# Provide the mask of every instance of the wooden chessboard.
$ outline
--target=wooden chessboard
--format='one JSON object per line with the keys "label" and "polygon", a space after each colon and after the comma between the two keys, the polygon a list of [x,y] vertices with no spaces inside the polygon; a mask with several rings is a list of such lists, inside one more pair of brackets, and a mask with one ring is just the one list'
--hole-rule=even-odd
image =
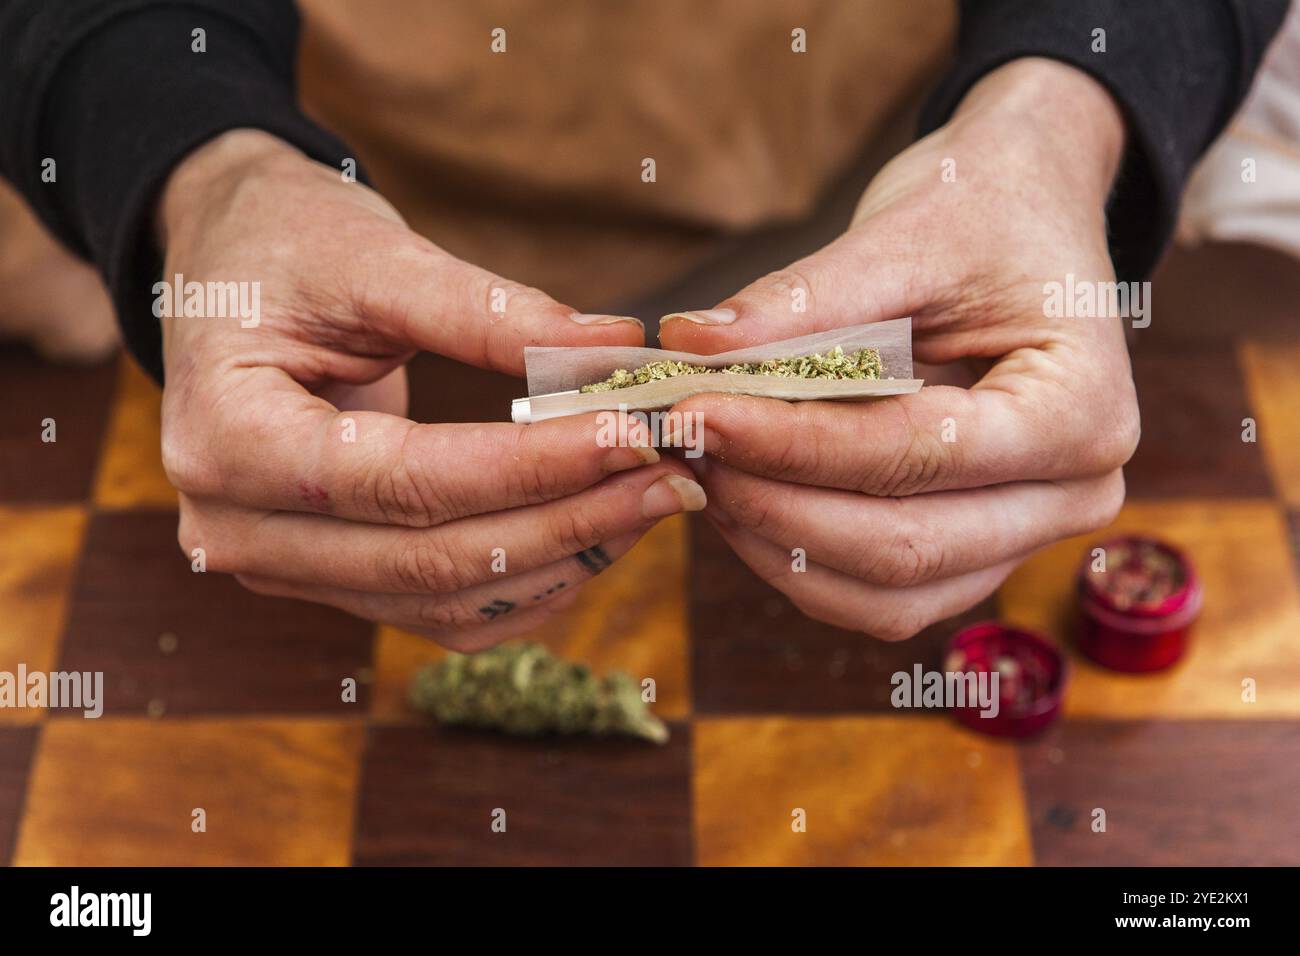
{"label": "wooden chessboard", "polygon": [[[917,663],[937,669],[952,621],[895,646],[811,622],[741,565],[703,521],[668,520],[586,590],[580,603],[539,636],[563,655],[653,678],[674,735],[664,748],[626,740],[522,740],[428,727],[407,709],[405,691],[413,670],[441,653],[428,641],[307,604],[255,596],[220,574],[194,574],[176,546],[175,498],[157,464],[159,392],[124,359],[80,372],[46,367],[22,350],[0,350],[0,670],[100,670],[107,676],[103,719],[0,709],[0,863],[41,864],[1300,864],[1300,601],[1293,553],[1300,503],[1300,268],[1276,255],[1227,246],[1173,260],[1156,283],[1154,326],[1134,337],[1133,354],[1144,419],[1143,445],[1127,471],[1130,499],[1117,525],[1160,533],[1192,553],[1208,592],[1190,655],[1172,672],[1143,678],[1106,673],[1069,652],[1073,666],[1063,718],[1041,737],[1021,745],[977,736],[940,714],[891,710],[889,675]],[[963,619],[996,613],[1068,644],[1071,573],[1087,542],[1071,539],[1034,556],[987,605]],[[414,415],[428,420],[503,416],[519,387],[424,357],[414,365]],[[482,407],[449,398],[472,378]],[[1243,418],[1257,419],[1259,443],[1242,443]],[[40,442],[41,420],[57,420],[57,443]],[[343,678],[360,682],[358,702],[341,701]],[[1256,679],[1258,702],[1242,703],[1241,680]],[[207,832],[191,832],[192,809],[205,808]],[[1093,808],[1106,809],[1107,832],[1091,832]],[[807,832],[791,831],[794,807],[806,810]],[[494,808],[507,810],[507,832],[491,830]]]}

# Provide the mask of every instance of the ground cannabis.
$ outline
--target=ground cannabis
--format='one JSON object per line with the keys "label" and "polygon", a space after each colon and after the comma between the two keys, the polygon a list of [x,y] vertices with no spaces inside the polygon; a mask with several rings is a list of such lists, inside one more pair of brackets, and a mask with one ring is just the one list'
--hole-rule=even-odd
{"label": "ground cannabis", "polygon": [[1134,608],[1150,608],[1159,606],[1182,588],[1186,581],[1185,570],[1177,557],[1153,542],[1137,540],[1110,546],[1106,558],[1109,568],[1108,572],[1096,577],[1099,589],[1106,594],[1117,609],[1124,611]]}
{"label": "ground cannabis", "polygon": [[663,744],[669,736],[667,726],[650,712],[642,698],[639,686],[626,673],[614,672],[598,679],[588,667],[559,659],[542,646],[532,642],[511,642],[474,655],[453,654],[417,673],[411,689],[411,701],[415,708],[446,724],[495,729],[518,735],[565,734],[626,734]]}
{"label": "ground cannabis", "polygon": [[633,370],[617,369],[606,380],[581,387],[580,393],[605,392],[678,376],[725,372],[809,379],[880,379],[883,373],[880,355],[876,349],[866,347],[848,355],[837,345],[831,351],[820,354],[713,368],[677,361],[660,361],[647,364]]}

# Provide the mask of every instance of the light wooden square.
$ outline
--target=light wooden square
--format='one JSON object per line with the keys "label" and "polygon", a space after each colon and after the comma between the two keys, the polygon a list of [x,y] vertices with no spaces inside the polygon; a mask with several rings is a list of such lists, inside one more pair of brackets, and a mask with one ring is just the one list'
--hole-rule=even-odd
{"label": "light wooden square", "polygon": [[[1014,745],[973,734],[940,715],[925,716],[860,716],[806,719],[784,718],[697,719],[694,725],[694,801],[697,856],[702,865],[1028,865],[1033,856]],[[806,832],[794,831],[797,810],[805,811]]]}
{"label": "light wooden square", "polygon": [[[1127,718],[1215,717],[1234,718],[1293,716],[1300,714],[1300,603],[1283,513],[1272,501],[1252,500],[1131,501],[1111,529],[1059,543],[1034,556],[1010,576],[999,595],[1002,616],[1009,622],[1035,629],[1070,648],[1073,669],[1066,695],[1066,714],[1076,716]],[[1142,532],[1156,535],[1186,549],[1205,585],[1204,605],[1185,658],[1169,670],[1147,675],[1118,674],[1092,664],[1072,649],[1075,607],[1075,573],[1089,547],[1113,532]],[[1256,682],[1256,703],[1242,702],[1243,681],[1249,677]]]}
{"label": "light wooden square", "polygon": [[[46,722],[32,769],[24,815],[13,862],[17,865],[103,866],[190,865],[344,865],[349,862],[355,798],[364,732],[361,724],[318,720],[157,720],[125,718],[60,718]],[[194,832],[195,809],[205,810],[206,832]]]}

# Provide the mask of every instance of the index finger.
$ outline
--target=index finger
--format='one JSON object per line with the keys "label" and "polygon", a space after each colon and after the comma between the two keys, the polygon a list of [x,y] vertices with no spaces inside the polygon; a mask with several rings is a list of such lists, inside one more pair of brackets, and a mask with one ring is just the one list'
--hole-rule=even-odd
{"label": "index finger", "polygon": [[1136,445],[1136,419],[1129,421],[1123,410],[1062,397],[1054,401],[1045,394],[1018,394],[997,388],[929,386],[916,393],[858,403],[807,402],[793,403],[745,396],[699,395],[677,405],[675,411],[702,416],[704,450],[730,465],[753,474],[784,481],[889,496],[987,486],[1008,481],[1043,480],[1102,475],[1122,466]]}
{"label": "index finger", "polygon": [[[506,423],[422,424],[378,411],[341,411],[305,390],[280,370],[253,369],[225,404],[234,411],[221,416],[201,460],[172,467],[174,482],[192,497],[217,496],[250,508],[321,513],[356,521],[424,528],[464,517],[559,499],[590,487],[611,474],[659,461],[647,429],[635,419],[610,420],[608,412],[524,425]],[[241,403],[240,391],[251,396]]]}
{"label": "index finger", "polygon": [[445,254],[431,244],[423,243],[375,254],[368,265],[376,277],[369,283],[362,312],[373,328],[395,341],[481,367],[520,377],[524,372],[524,349],[528,346],[638,346],[644,344],[644,327],[636,317],[580,313],[537,289],[514,282]]}

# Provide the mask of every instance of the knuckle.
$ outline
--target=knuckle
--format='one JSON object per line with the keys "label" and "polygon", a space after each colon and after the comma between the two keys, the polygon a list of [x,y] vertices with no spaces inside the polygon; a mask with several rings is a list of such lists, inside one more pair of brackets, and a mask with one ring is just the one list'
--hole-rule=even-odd
{"label": "knuckle", "polygon": [[462,585],[457,562],[443,549],[428,543],[421,543],[397,552],[391,572],[392,579],[402,591],[441,593],[459,590]]}
{"label": "knuckle", "polygon": [[578,508],[567,508],[554,519],[550,527],[551,542],[560,556],[578,553],[601,543],[606,534],[600,522],[584,509]]}
{"label": "knuckle", "polygon": [[819,457],[817,446],[812,442],[807,441],[798,433],[788,433],[781,438],[770,463],[771,477],[779,479],[795,478],[806,475],[815,467]]}
{"label": "knuckle", "polygon": [[177,541],[182,553],[188,557],[197,548],[202,547],[197,521],[192,510],[182,500],[177,530]]}
{"label": "knuckle", "polygon": [[931,580],[940,574],[945,562],[945,555],[941,544],[919,528],[909,527],[901,530],[870,566],[865,577],[873,583],[886,587],[903,588],[915,586]]}
{"label": "knuckle", "polygon": [[1078,443],[1078,453],[1074,460],[1078,471],[1087,474],[1104,474],[1123,466],[1135,453],[1141,437],[1140,415],[1135,401],[1125,400],[1109,414],[1097,414],[1094,407],[1084,402],[1074,409],[1073,430],[1075,434],[1088,436],[1088,440]]}
{"label": "knuckle", "polygon": [[780,503],[774,493],[756,488],[750,488],[745,493],[728,499],[726,503],[726,511],[738,524],[769,540],[771,535],[777,532],[781,526],[780,513]]}
{"label": "knuckle", "polygon": [[369,487],[375,510],[388,524],[400,523],[418,527],[430,527],[448,520],[456,514],[453,506],[429,481],[423,480],[410,468],[403,454],[396,465],[364,483]]}
{"label": "knuckle", "polygon": [[202,465],[200,457],[191,450],[190,443],[177,428],[167,424],[162,430],[161,443],[161,462],[168,481],[171,485],[181,491],[193,493],[203,493],[211,490],[208,472]]}
{"label": "knuckle", "polygon": [[891,458],[886,459],[881,468],[874,474],[869,474],[862,491],[890,497],[901,497],[933,490],[942,471],[952,467],[955,443],[946,444],[915,429],[910,429],[910,437]]}
{"label": "knuckle", "polygon": [[179,490],[193,495],[220,496],[229,477],[238,478],[238,452],[232,449],[264,447],[273,443],[279,424],[264,414],[264,406],[249,395],[246,385],[238,383],[227,391],[215,391],[211,385],[183,376],[177,381],[169,380],[163,394],[160,449],[163,468],[169,482]]}
{"label": "knuckle", "polygon": [[1137,450],[1141,435],[1140,414],[1136,404],[1126,402],[1118,417],[1110,438],[1109,458],[1111,466],[1117,468],[1128,462]]}
{"label": "knuckle", "polygon": [[539,289],[510,280],[485,273],[481,276],[482,288],[479,293],[483,297],[488,315],[499,314],[503,308],[507,314],[521,310],[528,310],[547,307],[553,304],[553,300]]}
{"label": "knuckle", "polygon": [[1118,516],[1126,499],[1126,489],[1122,471],[1117,469],[1102,480],[1102,486],[1098,491],[1087,514],[1086,528],[1080,529],[1080,533],[1094,530],[1110,525]]}
{"label": "knuckle", "polygon": [[511,455],[509,459],[519,464],[512,472],[517,497],[524,502],[537,503],[553,500],[562,496],[565,490],[561,475],[548,466],[543,455],[539,455],[535,447],[530,447],[528,443],[534,432],[524,429],[517,434]]}
{"label": "knuckle", "polygon": [[773,300],[783,303],[787,309],[793,310],[796,297],[802,297],[802,311],[815,314],[813,285],[805,273],[795,266],[788,266],[768,274],[761,281],[766,292]]}
{"label": "knuckle", "polygon": [[186,559],[193,559],[196,551],[202,550],[205,570],[232,573],[242,568],[239,546],[240,536],[222,532],[218,523],[207,521],[201,518],[194,507],[182,496],[177,532],[177,542]]}
{"label": "knuckle", "polygon": [[455,598],[444,598],[421,601],[417,608],[417,619],[420,627],[437,632],[451,631],[456,632],[480,625],[484,623],[482,617],[467,607],[463,600]]}

